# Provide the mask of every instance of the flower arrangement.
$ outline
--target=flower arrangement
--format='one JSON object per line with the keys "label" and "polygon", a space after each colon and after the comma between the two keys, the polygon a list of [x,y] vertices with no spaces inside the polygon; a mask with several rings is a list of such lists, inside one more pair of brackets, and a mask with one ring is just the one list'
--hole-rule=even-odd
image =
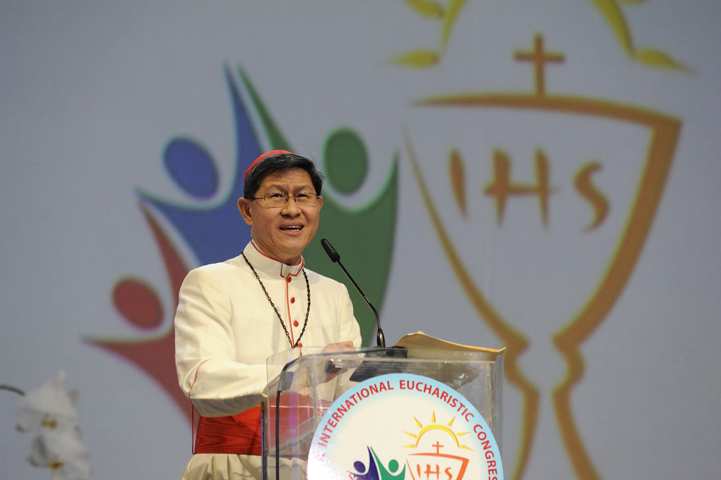
{"label": "flower arrangement", "polygon": [[78,425],[78,415],[74,405],[80,393],[76,390],[68,393],[65,388],[65,374],[61,371],[57,377],[46,380],[42,385],[25,393],[14,387],[0,384],[0,389],[11,391],[23,395],[16,408],[17,429],[22,432],[40,431],[32,442],[31,452],[27,459],[31,465],[49,469],[54,480],[89,480],[91,472],[88,450],[82,442]]}

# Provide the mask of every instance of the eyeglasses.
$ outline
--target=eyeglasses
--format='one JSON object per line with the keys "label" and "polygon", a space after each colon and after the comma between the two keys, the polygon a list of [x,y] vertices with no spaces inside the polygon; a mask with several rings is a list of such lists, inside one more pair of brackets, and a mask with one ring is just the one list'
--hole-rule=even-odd
{"label": "eyeglasses", "polygon": [[284,207],[288,204],[289,198],[293,198],[297,206],[302,207],[315,207],[318,203],[319,194],[302,192],[294,195],[290,195],[286,193],[268,193],[261,197],[254,197],[249,199],[262,201],[263,206],[270,208]]}

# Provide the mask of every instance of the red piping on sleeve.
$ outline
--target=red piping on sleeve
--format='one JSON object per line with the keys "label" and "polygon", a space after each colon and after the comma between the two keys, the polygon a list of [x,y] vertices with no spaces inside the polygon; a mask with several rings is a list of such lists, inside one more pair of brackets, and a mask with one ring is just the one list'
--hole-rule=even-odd
{"label": "red piping on sleeve", "polygon": [[[193,456],[195,453],[195,448],[196,428],[196,424],[195,415],[197,412],[191,401],[191,449]],[[211,359],[208,359],[203,362],[197,367],[196,372],[193,383],[188,393],[189,398],[195,384],[197,380],[198,373],[201,366],[205,363]]]}

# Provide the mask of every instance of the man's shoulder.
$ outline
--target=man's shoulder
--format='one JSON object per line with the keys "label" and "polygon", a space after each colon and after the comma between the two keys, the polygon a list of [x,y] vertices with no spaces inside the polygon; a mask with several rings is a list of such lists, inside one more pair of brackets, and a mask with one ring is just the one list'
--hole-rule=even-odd
{"label": "man's shoulder", "polygon": [[238,257],[236,257],[222,262],[206,264],[195,268],[189,271],[187,275],[189,277],[204,278],[208,277],[215,278],[237,275],[239,273],[239,269],[242,268],[242,264],[238,262]]}
{"label": "man's shoulder", "polygon": [[335,289],[346,289],[346,286],[342,283],[332,278],[325,276],[314,271],[306,267],[305,270],[307,273],[309,279],[312,283],[316,283],[321,284],[325,287]]}

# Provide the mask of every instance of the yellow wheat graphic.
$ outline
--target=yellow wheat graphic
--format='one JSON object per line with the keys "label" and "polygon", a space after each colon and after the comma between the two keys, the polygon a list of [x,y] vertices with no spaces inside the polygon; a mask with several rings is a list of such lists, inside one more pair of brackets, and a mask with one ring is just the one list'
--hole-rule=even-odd
{"label": "yellow wheat graphic", "polygon": [[[425,19],[437,22],[440,28],[440,38],[436,47],[415,49],[396,56],[392,62],[404,67],[422,69],[433,67],[441,62],[454,27],[467,0],[450,0],[446,6],[431,0],[403,0],[415,14]],[[691,73],[692,69],[658,48],[650,47],[637,47],[634,41],[630,27],[621,4],[632,7],[645,3],[648,0],[589,0],[603,16],[626,55],[633,61],[649,67],[686,72]]]}

